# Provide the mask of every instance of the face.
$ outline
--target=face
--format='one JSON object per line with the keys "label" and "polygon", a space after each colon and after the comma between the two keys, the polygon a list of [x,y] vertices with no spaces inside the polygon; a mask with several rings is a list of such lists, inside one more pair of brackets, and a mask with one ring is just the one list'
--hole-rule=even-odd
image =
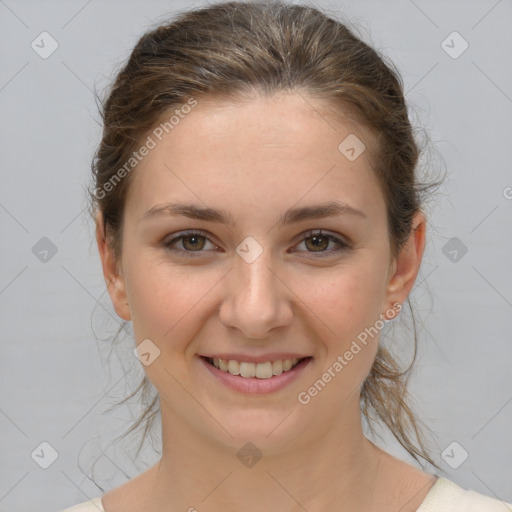
{"label": "face", "polygon": [[[423,252],[424,220],[420,215],[415,218],[416,233],[397,261],[391,258],[384,198],[370,166],[369,150],[350,160],[337,147],[350,134],[354,134],[369,148],[372,139],[360,126],[332,121],[321,114],[320,101],[294,93],[280,94],[270,99],[257,98],[243,103],[204,99],[163,138],[138,165],[126,199],[122,237],[122,258],[118,263],[116,279],[108,288],[116,311],[122,318],[132,321],[137,346],[144,340],[145,373],[161,395],[162,414],[173,422],[212,440],[238,447],[249,439],[271,448],[318,433],[336,423],[349,429],[359,412],[359,392],[376,356],[379,334],[368,335],[369,329],[382,327],[381,314],[389,312],[393,302],[403,303],[413,285]],[[269,361],[308,357],[293,370],[268,378],[230,376],[206,362],[202,356],[215,356],[244,361]],[[232,223],[222,221],[220,214],[195,219],[191,208],[172,213],[169,203],[219,211]],[[329,204],[350,206],[337,212],[320,212],[313,216],[292,214],[298,209]],[[107,246],[98,239],[106,278],[115,270]],[[279,362],[269,371],[279,373]],[[270,368],[263,364],[260,376]]]}

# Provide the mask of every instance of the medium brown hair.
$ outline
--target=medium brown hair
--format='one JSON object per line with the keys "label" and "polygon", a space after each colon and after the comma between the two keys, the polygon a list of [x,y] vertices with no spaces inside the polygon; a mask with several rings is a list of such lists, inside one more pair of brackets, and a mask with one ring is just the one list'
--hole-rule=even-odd
{"label": "medium brown hair", "polygon": [[[349,112],[359,124],[369,129],[377,141],[372,153],[372,164],[386,202],[388,233],[392,255],[396,256],[411,234],[413,216],[421,209],[428,192],[442,182],[419,183],[416,170],[420,153],[408,115],[400,74],[391,62],[356,36],[348,26],[311,6],[289,4],[279,1],[262,1],[241,2],[229,1],[178,14],[173,21],[161,24],[141,37],[114,82],[102,107],[103,135],[92,164],[94,183],[90,194],[93,215],[101,211],[105,236],[117,259],[121,256],[123,211],[127,191],[135,171],[122,173],[124,178],[113,186],[107,186],[153,128],[192,98],[215,97],[250,100],[256,93],[270,96],[281,91],[303,93],[322,100],[331,106],[333,116],[346,117]],[[438,468],[425,447],[419,421],[408,404],[407,377],[416,357],[417,340],[414,328],[414,361],[403,371],[389,351],[380,344],[374,363],[361,389],[361,410],[371,429],[372,413],[388,427],[398,441],[417,462],[422,458]],[[157,393],[143,413],[125,435],[145,422],[142,444],[159,410]],[[142,390],[142,395],[148,398],[151,384],[145,375],[136,390],[117,405],[121,404]]]}

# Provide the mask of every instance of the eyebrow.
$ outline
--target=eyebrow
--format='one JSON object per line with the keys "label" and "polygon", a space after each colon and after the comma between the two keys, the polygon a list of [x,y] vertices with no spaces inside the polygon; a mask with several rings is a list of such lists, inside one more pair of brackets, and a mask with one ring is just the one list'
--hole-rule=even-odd
{"label": "eyebrow", "polygon": [[[175,203],[164,203],[166,204],[156,205],[146,211],[140,221],[150,219],[160,216],[184,216],[193,219],[221,223],[230,226],[235,224],[233,216],[228,212],[221,210],[198,206],[193,204]],[[292,208],[286,211],[278,221],[279,226],[284,226],[311,219],[317,219],[331,216],[344,215],[349,215],[367,219],[367,215],[362,211],[340,201],[334,201],[323,204]]]}

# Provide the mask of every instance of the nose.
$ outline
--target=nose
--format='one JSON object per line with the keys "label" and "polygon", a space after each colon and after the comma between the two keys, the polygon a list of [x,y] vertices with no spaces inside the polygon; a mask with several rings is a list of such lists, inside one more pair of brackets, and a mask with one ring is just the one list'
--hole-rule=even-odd
{"label": "nose", "polygon": [[225,327],[240,329],[245,339],[263,339],[268,338],[272,330],[289,325],[292,318],[292,312],[291,299],[293,294],[286,284],[286,280],[276,265],[272,265],[270,251],[265,251],[254,261],[249,263],[236,254],[233,267],[226,277],[225,284],[224,298],[219,313],[220,320]]}

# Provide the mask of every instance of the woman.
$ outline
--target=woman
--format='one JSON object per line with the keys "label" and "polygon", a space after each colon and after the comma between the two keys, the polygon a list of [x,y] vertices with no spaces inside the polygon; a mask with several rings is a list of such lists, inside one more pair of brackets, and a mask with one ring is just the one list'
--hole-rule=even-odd
{"label": "woman", "polygon": [[226,2],[190,12],[142,36],[115,82],[104,108],[104,134],[93,165],[97,241],[108,290],[117,315],[133,324],[136,350],[148,380],[157,389],[162,420],[162,457],[155,466],[116,489],[66,511],[140,512],[187,511],[347,510],[360,512],[505,511],[507,505],[407,464],[377,447],[364,435],[362,419],[374,412],[414,458],[434,464],[422,442],[415,417],[407,405],[404,374],[380,342],[380,330],[397,316],[415,284],[425,245],[426,219],[422,209],[423,194],[436,184],[418,184],[414,173],[419,154],[409,122],[400,77],[369,47],[342,24],[311,8],[280,3]]}

